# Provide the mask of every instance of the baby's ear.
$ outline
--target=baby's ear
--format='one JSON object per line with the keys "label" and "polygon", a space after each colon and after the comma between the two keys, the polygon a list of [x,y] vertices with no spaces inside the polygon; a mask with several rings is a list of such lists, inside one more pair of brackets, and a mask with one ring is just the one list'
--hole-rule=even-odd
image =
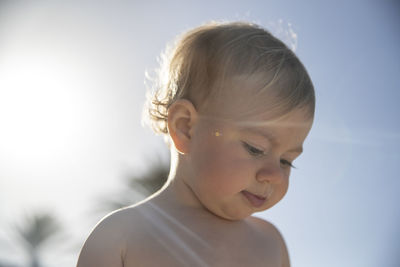
{"label": "baby's ear", "polygon": [[197,118],[197,112],[193,104],[189,100],[181,99],[176,101],[169,107],[168,112],[167,125],[168,131],[174,146],[179,153],[184,154],[189,152],[189,147],[192,135],[193,127]]}

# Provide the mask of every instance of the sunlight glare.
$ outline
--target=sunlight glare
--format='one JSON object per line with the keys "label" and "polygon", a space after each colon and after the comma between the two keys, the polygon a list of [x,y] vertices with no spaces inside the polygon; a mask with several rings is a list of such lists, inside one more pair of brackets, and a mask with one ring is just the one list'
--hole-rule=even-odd
{"label": "sunlight glare", "polygon": [[23,55],[11,57],[0,65],[0,119],[1,126],[0,137],[0,155],[8,162],[13,162],[34,164],[39,162],[50,161],[55,156],[64,151],[73,140],[74,134],[79,128],[79,106],[80,99],[76,95],[79,84],[73,83],[74,79],[71,69],[62,65],[63,61],[47,59],[42,55]]}

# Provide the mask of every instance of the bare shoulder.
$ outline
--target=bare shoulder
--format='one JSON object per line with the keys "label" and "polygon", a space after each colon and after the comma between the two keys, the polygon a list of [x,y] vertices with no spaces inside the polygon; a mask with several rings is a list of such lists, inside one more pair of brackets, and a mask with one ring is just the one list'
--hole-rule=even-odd
{"label": "bare shoulder", "polygon": [[248,222],[250,223],[254,226],[260,231],[270,234],[274,234],[278,236],[279,236],[280,239],[282,239],[282,237],[278,229],[271,223],[261,218],[253,216],[249,217],[248,218]]}
{"label": "bare shoulder", "polygon": [[287,247],[283,237],[279,230],[271,223],[267,221],[257,217],[251,216],[248,221],[259,231],[263,234],[269,237],[271,237],[276,241],[277,241],[280,247],[282,267],[288,267],[290,266],[290,262]]}
{"label": "bare shoulder", "polygon": [[136,210],[135,208],[127,208],[118,210],[104,217],[94,228],[85,242],[79,256],[77,267],[84,267],[95,266],[100,267],[104,266],[111,267],[122,267],[125,255],[127,242],[135,232],[133,230],[131,226],[135,224],[135,220],[140,216],[135,216]]}

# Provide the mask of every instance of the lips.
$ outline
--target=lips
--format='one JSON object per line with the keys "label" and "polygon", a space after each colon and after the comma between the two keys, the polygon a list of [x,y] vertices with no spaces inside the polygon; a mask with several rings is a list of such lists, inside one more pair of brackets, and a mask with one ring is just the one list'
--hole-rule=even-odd
{"label": "lips", "polygon": [[265,197],[259,196],[251,193],[247,191],[242,191],[242,193],[249,201],[254,207],[260,207],[266,202],[267,198]]}

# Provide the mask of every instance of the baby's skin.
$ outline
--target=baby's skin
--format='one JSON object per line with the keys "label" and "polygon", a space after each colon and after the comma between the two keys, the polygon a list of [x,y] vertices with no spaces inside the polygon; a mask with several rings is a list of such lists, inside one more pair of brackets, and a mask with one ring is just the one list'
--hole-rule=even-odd
{"label": "baby's skin", "polygon": [[206,210],[188,207],[179,207],[168,189],[160,194],[143,204],[118,211],[104,219],[96,228],[87,241],[82,251],[78,266],[110,266],[126,267],[141,266],[262,266],[289,266],[288,256],[285,244],[280,234],[273,225],[261,219],[251,216],[242,220],[234,221],[222,219],[217,217]]}
{"label": "baby's skin", "polygon": [[[282,116],[276,117],[266,112],[244,115],[233,101],[220,110],[210,109],[216,119],[211,119],[206,113],[200,114],[188,100],[179,100],[170,107],[168,126],[172,149],[172,162],[169,183],[159,192],[141,203],[115,212],[105,218],[96,226],[83,247],[78,263],[78,267],[184,266],[256,266],[285,267],[290,266],[286,245],[278,230],[271,223],[251,215],[271,207],[281,200],[287,191],[290,171],[293,160],[301,154],[303,143],[312,125],[312,120],[303,109],[296,109]],[[243,100],[245,96],[237,99]]]}
{"label": "baby's skin", "polygon": [[257,25],[243,22],[223,23],[212,22],[191,30],[184,34],[171,50],[162,56],[158,79],[154,85],[154,92],[146,109],[149,121],[156,133],[163,134],[168,143],[171,154],[171,165],[167,184],[156,194],[136,205],[119,210],[105,217],[94,229],[83,246],[78,262],[78,267],[191,266],[222,266],[226,267],[245,266],[286,267],[290,266],[286,245],[279,231],[270,223],[253,215],[271,208],[283,198],[288,190],[290,173],[295,159],[302,153],[304,141],[312,126],[315,107],[315,97],[314,88],[306,70],[298,58],[287,46]]}

